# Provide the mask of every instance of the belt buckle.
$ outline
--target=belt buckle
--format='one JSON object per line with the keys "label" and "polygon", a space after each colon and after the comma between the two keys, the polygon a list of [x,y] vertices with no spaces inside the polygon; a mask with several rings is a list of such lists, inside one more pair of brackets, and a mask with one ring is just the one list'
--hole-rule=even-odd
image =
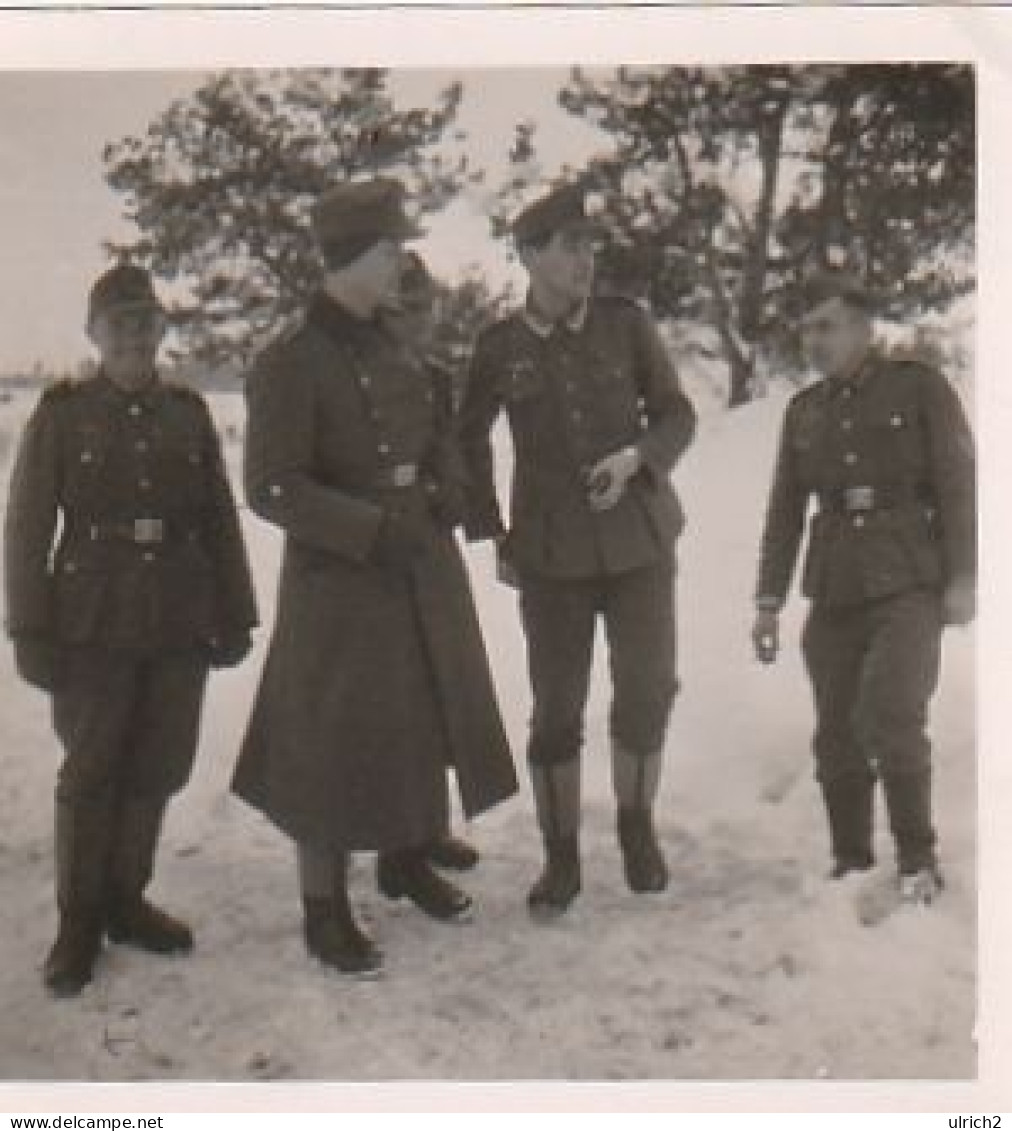
{"label": "belt buckle", "polygon": [[870,486],[851,486],[843,489],[844,506],[846,511],[851,512],[871,511],[875,507],[875,489]]}
{"label": "belt buckle", "polygon": [[143,517],[133,519],[133,541],[139,544],[152,544],[161,543],[164,539],[164,521],[160,518]]}
{"label": "belt buckle", "polygon": [[401,488],[412,486],[416,482],[417,476],[417,466],[413,463],[402,463],[391,468],[390,473],[390,481],[394,487]]}

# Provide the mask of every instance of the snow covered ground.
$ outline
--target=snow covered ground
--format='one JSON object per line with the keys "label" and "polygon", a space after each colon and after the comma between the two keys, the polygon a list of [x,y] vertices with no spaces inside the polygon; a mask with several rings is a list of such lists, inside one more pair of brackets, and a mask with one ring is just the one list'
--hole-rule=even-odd
{"label": "snow covered ground", "polygon": [[[54,929],[51,794],[58,756],[44,697],[16,681],[8,648],[0,649],[0,899],[4,922],[0,968],[0,1076],[19,1083],[16,1100],[0,1089],[0,1106],[27,1110],[28,1096],[42,1095],[41,1109],[60,1110],[62,1092],[32,1090],[42,1081],[195,1082],[398,1081],[653,1081],[721,1083],[693,1102],[719,1111],[745,1082],[821,1082],[814,1100],[780,1087],[777,1103],[858,1109],[867,1093],[855,1082],[892,1081],[891,1101],[876,1093],[875,1109],[954,1110],[961,1090],[919,1091],[911,1082],[971,1082],[977,1075],[977,853],[973,630],[947,634],[942,686],[934,704],[937,816],[948,888],[932,910],[900,909],[873,928],[862,924],[861,909],[881,896],[891,877],[891,846],[880,818],[879,869],[855,882],[828,884],[826,835],[808,750],[812,709],[795,642],[803,609],[794,603],[785,616],[785,653],[773,669],[754,663],[748,637],[754,562],[774,443],[786,394],[774,389],[768,398],[730,414],[707,413],[696,444],[674,477],[690,519],[680,550],[680,661],[683,689],[672,720],[658,821],[674,877],[663,896],[632,896],[624,886],[614,834],[606,751],[607,686],[603,661],[596,668],[585,761],[585,891],[562,922],[546,927],[529,922],[523,898],[541,863],[529,788],[467,831],[484,856],[466,882],[479,907],[473,923],[447,928],[377,894],[368,857],[354,861],[353,897],[387,956],[384,977],[367,984],[326,972],[303,951],[293,858],[287,841],[228,792],[228,782],[268,637],[279,545],[274,530],[243,513],[265,621],[255,654],[241,668],[212,677],[194,780],[170,810],[152,895],[191,919],[199,942],[191,958],[164,960],[119,947],[107,948],[94,982],[77,1001],[52,1001],[40,985],[39,969]],[[512,592],[496,585],[485,547],[466,549],[505,716],[521,770],[528,705],[523,648]],[[23,394],[0,409],[0,449],[14,435],[28,403]],[[213,404],[220,424],[242,421],[242,399],[225,395]],[[235,1089],[207,1103],[266,1104],[269,1089],[243,1101]],[[512,1091],[490,1101],[521,1106],[531,1091]],[[102,1097],[106,1109],[125,1103],[122,1092]],[[183,1101],[162,1090],[161,1110]]]}

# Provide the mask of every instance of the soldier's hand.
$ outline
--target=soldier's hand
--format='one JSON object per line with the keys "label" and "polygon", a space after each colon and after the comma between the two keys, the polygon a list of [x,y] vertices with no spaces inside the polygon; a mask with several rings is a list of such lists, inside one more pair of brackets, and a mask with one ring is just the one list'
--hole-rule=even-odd
{"label": "soldier's hand", "polygon": [[413,514],[392,509],[384,515],[373,545],[371,557],[374,563],[382,567],[397,570],[407,570],[423,552],[428,540],[428,531],[422,521]]}
{"label": "soldier's hand", "polygon": [[943,595],[943,616],[945,625],[962,626],[970,624],[976,616],[976,586],[973,578],[955,578],[945,589]]}
{"label": "soldier's hand", "polygon": [[44,691],[52,691],[55,682],[57,662],[57,652],[51,640],[46,637],[38,635],[22,635],[14,639],[15,664],[20,677],[30,684]]}
{"label": "soldier's hand", "polygon": [[242,662],[250,652],[252,645],[251,637],[248,629],[241,629],[224,632],[212,638],[208,648],[210,665],[215,668],[224,668],[236,666]]}
{"label": "soldier's hand", "polygon": [[615,506],[623,495],[629,481],[641,467],[642,459],[636,446],[628,446],[606,457],[587,470],[586,477],[587,497],[592,509],[596,511],[605,511]]}
{"label": "soldier's hand", "polygon": [[775,661],[779,649],[778,630],[778,614],[769,610],[758,610],[756,615],[751,634],[756,658],[763,663],[771,663]]}

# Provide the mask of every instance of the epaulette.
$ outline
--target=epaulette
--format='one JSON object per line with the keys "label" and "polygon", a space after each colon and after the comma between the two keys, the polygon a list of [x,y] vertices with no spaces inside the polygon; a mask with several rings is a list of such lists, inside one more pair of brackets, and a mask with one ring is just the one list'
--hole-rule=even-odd
{"label": "epaulette", "polygon": [[829,388],[829,378],[824,377],[805,386],[793,394],[789,401],[789,407],[805,404],[812,400],[816,400],[825,395]]}
{"label": "epaulette", "polygon": [[46,386],[41,393],[41,400],[55,400],[64,398],[85,386],[86,382],[82,379],[66,378],[61,379]]}

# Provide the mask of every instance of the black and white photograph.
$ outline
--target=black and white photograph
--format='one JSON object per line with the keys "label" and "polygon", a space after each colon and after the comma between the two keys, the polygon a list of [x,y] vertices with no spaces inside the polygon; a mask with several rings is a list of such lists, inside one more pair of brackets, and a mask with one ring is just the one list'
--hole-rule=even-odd
{"label": "black and white photograph", "polygon": [[1000,1056],[982,1019],[985,887],[980,686],[978,579],[980,426],[981,62],[956,36],[949,52],[877,40],[868,51],[741,46],[613,51],[600,24],[546,61],[483,61],[461,41],[458,61],[391,64],[350,47],[284,52],[186,51],[159,65],[151,35],[107,64],[3,55],[0,77],[0,461],[5,632],[0,655],[0,1090],[0,1107],[56,1084],[512,1084],[721,1084],[809,1084],[856,1104],[840,1086],[893,1084],[914,1106],[924,1084],[973,1089]]}

